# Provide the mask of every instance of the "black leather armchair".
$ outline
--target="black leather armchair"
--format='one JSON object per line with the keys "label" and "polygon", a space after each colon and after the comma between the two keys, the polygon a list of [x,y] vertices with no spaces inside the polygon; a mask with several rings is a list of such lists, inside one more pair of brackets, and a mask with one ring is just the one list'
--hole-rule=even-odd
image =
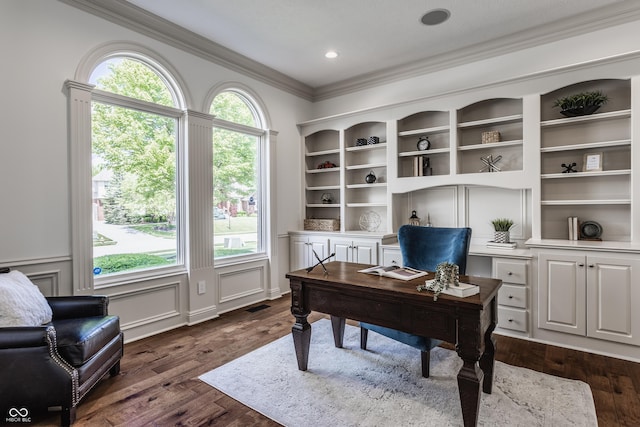
{"label": "black leather armchair", "polygon": [[61,407],[61,426],[67,426],[75,422],[77,404],[108,371],[113,376],[118,375],[123,354],[123,334],[120,329],[118,316],[108,315],[108,297],[102,296],[46,297],[54,316],[50,323],[34,327],[0,327],[0,416],[5,417],[15,414],[40,412],[52,407]]}

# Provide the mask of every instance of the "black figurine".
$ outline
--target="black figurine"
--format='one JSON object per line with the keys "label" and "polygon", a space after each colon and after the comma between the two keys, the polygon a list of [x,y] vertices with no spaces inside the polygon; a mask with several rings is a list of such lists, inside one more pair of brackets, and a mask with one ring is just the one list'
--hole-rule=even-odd
{"label": "black figurine", "polygon": [[563,163],[561,166],[566,169],[561,172],[564,173],[571,173],[576,172],[578,171],[573,168],[576,167],[576,163],[574,161],[573,163],[567,164]]}

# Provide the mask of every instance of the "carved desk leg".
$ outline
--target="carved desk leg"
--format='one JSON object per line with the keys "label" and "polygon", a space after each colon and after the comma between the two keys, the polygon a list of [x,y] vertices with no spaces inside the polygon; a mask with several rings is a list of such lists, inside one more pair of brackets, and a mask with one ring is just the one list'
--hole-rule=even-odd
{"label": "carved desk leg", "polygon": [[295,323],[292,327],[292,333],[298,366],[299,370],[307,371],[311,332],[311,325],[308,323],[307,318],[310,312],[304,305],[303,290],[301,282],[292,280],[290,284],[292,302],[291,311],[296,319]]}
{"label": "carved desk leg", "polygon": [[458,341],[456,348],[458,355],[462,358],[464,363],[457,376],[464,426],[469,427],[477,425],[481,394],[481,386],[484,374],[478,364],[482,349],[482,336],[480,330],[479,319],[475,316],[461,316],[458,320]]}
{"label": "carved desk leg", "polygon": [[497,324],[497,300],[495,297],[489,305],[491,309],[491,318],[489,326],[484,336],[485,350],[480,360],[480,366],[484,374],[483,393],[492,394],[492,386],[494,375],[494,365],[496,346],[495,339],[492,334]]}

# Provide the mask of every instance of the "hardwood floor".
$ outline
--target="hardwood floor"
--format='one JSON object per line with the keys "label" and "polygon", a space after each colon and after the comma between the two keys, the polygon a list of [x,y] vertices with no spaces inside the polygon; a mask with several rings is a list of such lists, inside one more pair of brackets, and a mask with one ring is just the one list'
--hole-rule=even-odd
{"label": "hardwood floor", "polygon": [[[126,345],[121,372],[116,378],[104,378],[78,406],[76,426],[106,427],[111,426],[278,426],[278,424],[244,406],[197,379],[202,374],[289,333],[293,320],[289,310],[291,300],[286,296],[278,300],[265,302],[269,307],[252,312],[245,309],[223,314],[220,318],[190,327],[184,327]],[[640,426],[640,364],[497,335],[497,360],[558,376],[586,381],[591,387],[600,426]],[[56,412],[30,425],[46,426],[58,425],[59,418]],[[310,322],[326,316],[319,313],[312,313],[309,317]]]}

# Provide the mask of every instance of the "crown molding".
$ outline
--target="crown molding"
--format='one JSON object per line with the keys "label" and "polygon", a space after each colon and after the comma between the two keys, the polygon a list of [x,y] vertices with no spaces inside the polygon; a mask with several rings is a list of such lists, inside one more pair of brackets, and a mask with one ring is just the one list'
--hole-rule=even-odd
{"label": "crown molding", "polygon": [[[449,97],[480,90],[495,88],[509,84],[515,84],[543,78],[581,71],[602,66],[631,61],[635,61],[640,60],[640,49],[626,53],[582,62],[530,73],[526,73],[507,79],[492,81],[479,85],[463,87],[457,89],[434,93],[427,96],[401,101],[379,105],[317,118],[297,123],[298,128],[303,128],[307,126],[329,123],[337,119],[341,119],[358,116],[374,112],[389,110],[393,108],[419,103],[426,101]],[[623,78],[629,78],[632,76],[626,76]]]}
{"label": "crown molding", "polygon": [[365,74],[339,82],[316,88],[314,92],[314,101],[319,101],[394,82],[486,59],[541,45],[630,22],[640,19],[640,2],[633,0],[626,0],[610,6],[600,8],[565,19],[555,21],[546,25],[512,34],[507,36],[410,63],[400,67],[394,67]]}
{"label": "crown molding", "polygon": [[124,0],[58,0],[61,2],[165,43],[202,58],[278,88],[307,100],[313,101],[313,88],[275,70],[227,48],[132,4]]}
{"label": "crown molding", "polygon": [[331,84],[314,88],[266,66],[144,10],[124,0],[59,0],[59,1],[128,28],[235,71],[278,88],[312,102],[323,100],[390,83],[517,51],[634,21],[640,19],[640,3],[636,0],[627,0],[554,22],[507,36],[399,66],[361,75]]}

